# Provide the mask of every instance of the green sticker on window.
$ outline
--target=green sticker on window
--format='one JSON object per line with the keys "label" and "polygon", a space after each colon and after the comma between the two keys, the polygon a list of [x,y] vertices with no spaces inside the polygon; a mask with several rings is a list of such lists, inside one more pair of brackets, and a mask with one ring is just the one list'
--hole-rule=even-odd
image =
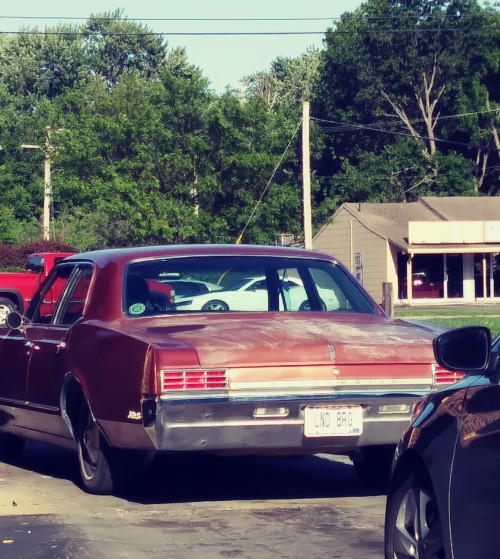
{"label": "green sticker on window", "polygon": [[135,303],[129,307],[129,314],[134,315],[140,315],[144,313],[146,309],[146,306],[142,303]]}

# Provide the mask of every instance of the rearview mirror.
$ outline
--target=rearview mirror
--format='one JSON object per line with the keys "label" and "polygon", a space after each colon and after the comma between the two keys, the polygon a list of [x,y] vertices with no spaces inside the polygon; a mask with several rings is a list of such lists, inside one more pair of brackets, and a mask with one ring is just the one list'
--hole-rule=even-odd
{"label": "rearview mirror", "polygon": [[449,370],[468,372],[483,370],[488,366],[490,356],[491,340],[491,334],[489,329],[481,326],[469,326],[448,331],[438,336],[434,341],[434,351],[437,362],[443,367]]}

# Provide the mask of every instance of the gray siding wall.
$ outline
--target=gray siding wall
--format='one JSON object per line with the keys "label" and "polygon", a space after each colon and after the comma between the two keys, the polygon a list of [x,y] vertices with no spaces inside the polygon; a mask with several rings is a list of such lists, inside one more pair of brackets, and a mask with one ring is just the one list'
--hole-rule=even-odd
{"label": "gray siding wall", "polygon": [[313,248],[335,256],[356,276],[355,253],[362,253],[362,263],[363,285],[379,304],[382,300],[382,283],[388,280],[388,245],[387,241],[369,230],[342,207],[334,217],[333,221],[320,230],[313,240]]}

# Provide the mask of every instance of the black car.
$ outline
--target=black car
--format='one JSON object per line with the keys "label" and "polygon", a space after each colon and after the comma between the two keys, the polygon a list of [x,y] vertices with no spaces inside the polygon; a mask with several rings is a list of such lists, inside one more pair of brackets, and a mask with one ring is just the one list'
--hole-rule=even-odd
{"label": "black car", "polygon": [[491,345],[491,335],[486,327],[466,327],[446,332],[437,337],[434,343],[435,356],[439,364],[448,369],[468,373],[458,383],[419,399],[414,405],[411,425],[405,432],[396,450],[386,506],[385,559],[494,559],[500,557],[500,336]]}

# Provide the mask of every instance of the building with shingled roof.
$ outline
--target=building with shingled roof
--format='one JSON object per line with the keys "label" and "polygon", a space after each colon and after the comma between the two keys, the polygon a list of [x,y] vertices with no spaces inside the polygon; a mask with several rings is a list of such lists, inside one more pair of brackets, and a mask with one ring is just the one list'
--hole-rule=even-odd
{"label": "building with shingled roof", "polygon": [[[500,301],[500,197],[479,197],[422,197],[412,203],[345,203],[340,206],[330,221],[321,228],[313,239],[313,248],[334,255],[345,264],[376,300],[382,302],[382,285],[392,284],[394,302],[406,304],[442,304]],[[408,285],[407,278],[412,278]]]}

